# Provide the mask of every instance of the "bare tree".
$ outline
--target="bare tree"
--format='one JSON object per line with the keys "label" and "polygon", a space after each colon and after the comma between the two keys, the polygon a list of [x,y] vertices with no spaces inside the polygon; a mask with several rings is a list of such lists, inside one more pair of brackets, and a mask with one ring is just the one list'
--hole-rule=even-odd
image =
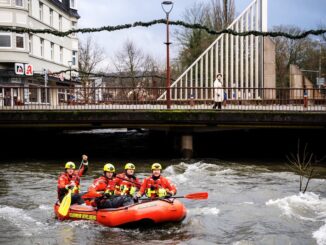
{"label": "bare tree", "polygon": [[297,151],[295,155],[291,152],[290,156],[286,156],[288,161],[289,162],[288,167],[298,174],[300,176],[299,187],[299,191],[305,193],[308,187],[310,181],[314,176],[314,167],[312,166],[312,162],[314,154],[312,153],[308,153],[307,150],[307,143],[305,146],[303,151],[301,151],[300,146],[300,140],[298,140]]}
{"label": "bare tree", "polygon": [[96,89],[94,82],[93,77],[90,73],[99,72],[100,70],[99,65],[103,62],[105,58],[105,54],[104,49],[95,42],[91,36],[88,36],[84,42],[80,42],[79,47],[79,56],[78,63],[80,74],[80,78],[82,87],[80,91],[76,89],[77,97],[81,99],[86,103],[95,99],[95,95]]}
{"label": "bare tree", "polygon": [[[316,51],[314,43],[310,38],[295,40],[283,37],[274,38],[275,43],[276,55],[276,74],[277,86],[284,87],[289,87],[289,68],[291,64],[295,64],[302,68],[307,69],[316,70],[317,67],[313,67],[317,65],[313,58],[316,54]],[[273,28],[273,31],[280,32],[284,32],[296,35],[301,33],[301,29],[297,27],[293,26],[277,26]]]}
{"label": "bare tree", "polygon": [[209,8],[210,10],[209,16],[210,20],[210,26],[216,30],[227,28],[235,18],[235,7],[234,0],[223,0],[223,5],[222,7],[221,0],[211,0],[211,3]]}
{"label": "bare tree", "polygon": [[87,74],[81,74],[81,79],[82,83],[87,83],[90,76],[90,75],[86,73],[92,73],[99,70],[98,66],[99,66],[101,62],[105,59],[104,50],[104,49],[97,44],[90,35],[89,35],[85,41],[86,42],[80,42],[79,47],[79,71],[80,71]]}
{"label": "bare tree", "polygon": [[[132,90],[128,92],[129,97],[132,96],[133,100],[137,100],[141,97],[142,99],[147,92],[144,91],[144,86],[149,84],[149,78],[145,78],[151,75],[154,73],[158,72],[158,64],[155,59],[148,55],[145,55],[141,49],[137,48],[135,44],[132,41],[128,40],[124,44],[122,50],[116,53],[114,58],[113,63],[119,75],[126,76],[130,79],[120,79],[120,84],[125,87],[131,87]],[[144,76],[144,78],[136,78]]]}
{"label": "bare tree", "polygon": [[[219,30],[225,28],[233,21],[235,14],[235,9],[234,0],[212,0],[208,3],[196,3],[190,8],[185,11],[183,19],[189,23],[198,23],[207,26],[212,29]],[[179,59],[182,68],[190,65],[216,38],[216,36],[211,35],[202,30],[190,29],[186,29],[184,30],[175,32],[176,38],[181,48],[179,55]]]}

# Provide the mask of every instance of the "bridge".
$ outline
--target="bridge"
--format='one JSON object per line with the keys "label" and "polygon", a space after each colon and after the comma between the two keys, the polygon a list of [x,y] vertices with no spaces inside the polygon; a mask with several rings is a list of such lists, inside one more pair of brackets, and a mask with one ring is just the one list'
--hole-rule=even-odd
{"label": "bridge", "polygon": [[[37,86],[29,84],[25,85],[8,86],[0,85],[0,128],[27,128],[32,127],[55,128],[99,128],[104,127],[143,128],[176,132],[180,133],[182,140],[182,150],[191,155],[192,150],[192,132],[198,132],[245,128],[326,128],[326,91],[315,87],[300,74],[293,75],[291,88],[276,88],[275,77],[275,48],[272,41],[268,38],[248,36],[242,37],[222,34],[190,65],[170,87],[171,100],[171,108],[167,110],[167,88],[154,85],[146,87],[115,87],[107,84],[99,86]],[[267,0],[254,0],[234,21],[228,28],[239,32],[252,30],[267,31]],[[214,89],[212,84],[217,73],[223,74],[223,80],[224,102],[221,110],[213,110],[212,106]]]}

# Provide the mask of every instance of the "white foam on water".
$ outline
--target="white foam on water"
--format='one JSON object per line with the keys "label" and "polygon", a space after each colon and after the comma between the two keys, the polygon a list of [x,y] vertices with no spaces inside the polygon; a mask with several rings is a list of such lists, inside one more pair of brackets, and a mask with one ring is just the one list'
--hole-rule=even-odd
{"label": "white foam on water", "polygon": [[205,176],[205,178],[214,178],[218,175],[228,175],[233,174],[236,172],[234,170],[230,169],[226,169],[222,167],[215,164],[212,164],[201,162],[202,161],[190,164],[189,164],[182,162],[176,165],[172,165],[168,167],[163,171],[164,175],[171,179],[174,183],[179,184],[185,183],[190,180],[193,180],[194,178],[203,179],[200,177]]}
{"label": "white foam on water", "polygon": [[0,204],[0,217],[4,219],[22,230],[23,234],[27,236],[32,236],[32,233],[27,231],[28,230],[32,227],[32,229],[35,225],[42,225],[41,223],[37,221],[33,218],[28,215],[27,215],[25,210],[8,206],[1,206]]}
{"label": "white foam on water", "polygon": [[47,205],[41,205],[40,204],[39,209],[44,210],[52,210],[53,208],[53,206]]}
{"label": "white foam on water", "polygon": [[319,215],[326,211],[326,199],[322,199],[316,194],[311,192],[307,192],[305,194],[301,193],[299,195],[295,195],[282,198],[274,200],[270,200],[266,202],[266,206],[276,206],[282,210],[285,215],[291,217],[291,216],[299,218],[303,220],[320,221]]}
{"label": "white foam on water", "polygon": [[188,211],[189,213],[195,215],[215,215],[217,216],[220,212],[221,211],[217,208],[215,207],[201,207],[203,208],[196,207],[198,208],[188,209]]}
{"label": "white foam on water", "polygon": [[[326,244],[326,223],[325,224],[325,225],[324,225],[318,230],[314,232],[313,233],[313,238],[316,239],[318,245],[324,245]],[[326,222],[326,219],[325,221]]]}
{"label": "white foam on water", "polygon": [[295,217],[300,219],[309,221],[314,222],[318,222],[323,221],[325,224],[321,228],[316,231],[312,233],[313,238],[316,239],[318,245],[325,245],[326,243],[326,198],[320,198],[320,196],[316,194],[311,192],[306,192],[308,193],[290,196],[275,200],[269,200],[266,205],[276,206],[282,210],[284,214],[290,217]]}

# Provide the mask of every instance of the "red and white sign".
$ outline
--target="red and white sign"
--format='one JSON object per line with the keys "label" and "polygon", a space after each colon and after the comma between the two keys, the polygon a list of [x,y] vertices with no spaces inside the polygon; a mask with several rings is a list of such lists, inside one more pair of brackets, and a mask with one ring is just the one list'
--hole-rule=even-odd
{"label": "red and white sign", "polygon": [[24,70],[25,72],[24,65],[25,64],[20,63],[15,63],[15,74],[20,75],[24,75]]}
{"label": "red and white sign", "polygon": [[25,64],[25,75],[30,76],[34,75],[33,74],[33,66],[30,64]]}
{"label": "red and white sign", "polygon": [[33,74],[33,66],[31,64],[15,63],[15,74],[20,75],[24,75],[24,74],[28,76],[32,76]]}

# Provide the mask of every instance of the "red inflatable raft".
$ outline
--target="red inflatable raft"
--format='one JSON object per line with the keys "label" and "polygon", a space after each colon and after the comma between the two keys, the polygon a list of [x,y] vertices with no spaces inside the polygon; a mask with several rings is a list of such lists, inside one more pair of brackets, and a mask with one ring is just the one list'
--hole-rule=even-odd
{"label": "red inflatable raft", "polygon": [[97,210],[91,206],[75,205],[71,206],[67,215],[63,217],[58,213],[59,205],[58,203],[55,204],[54,209],[56,217],[61,220],[93,220],[103,225],[111,227],[132,226],[137,226],[158,224],[170,222],[178,222],[184,219],[186,215],[186,208],[181,202],[173,198],[169,199],[148,201],[124,207],[113,209],[103,209]]}

